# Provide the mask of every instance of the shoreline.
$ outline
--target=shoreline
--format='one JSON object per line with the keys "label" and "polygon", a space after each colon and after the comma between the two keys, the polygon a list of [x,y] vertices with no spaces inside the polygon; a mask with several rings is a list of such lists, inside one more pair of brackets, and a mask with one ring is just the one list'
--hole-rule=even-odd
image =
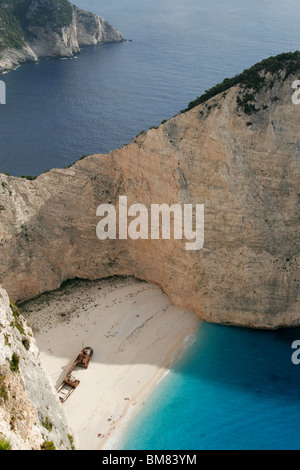
{"label": "shoreline", "polygon": [[196,332],[201,320],[197,315],[172,305],[169,298],[158,286],[132,278],[111,278],[98,281],[71,281],[56,291],[42,295],[35,299],[22,303],[21,312],[31,324],[40,352],[43,365],[57,389],[83,344],[94,348],[94,354],[88,369],[76,371],[76,377],[81,383],[63,405],[68,422],[79,443],[79,448],[86,450],[116,449],[128,427],[159,383],[177,361],[183,356],[188,343]]}
{"label": "shoreline", "polygon": [[36,60],[35,58],[21,60],[15,65],[12,64],[9,68],[0,68],[0,76],[4,75],[11,72],[15,71],[23,65],[28,64],[37,64],[44,61],[53,60],[71,60],[76,59],[80,56],[81,52],[88,48],[93,47],[124,43],[125,42],[135,42],[131,39],[127,39],[123,38],[119,40],[116,40],[99,42],[95,44],[94,43],[81,46],[79,50],[71,55],[67,55],[65,56],[61,55],[37,56]]}
{"label": "shoreline", "polygon": [[[180,360],[191,345],[191,340],[187,348],[185,345],[185,341],[182,345],[177,345],[170,354],[169,360],[158,372],[139,394],[131,399],[122,417],[116,425],[116,428],[113,434],[103,439],[103,443],[96,450],[120,450],[118,445],[122,442],[126,432],[134,420],[142,410],[142,408],[151,395],[170,372],[175,364]],[[187,335],[185,339],[194,336],[197,331],[198,325],[194,332]],[[135,402],[136,406],[132,406]]]}

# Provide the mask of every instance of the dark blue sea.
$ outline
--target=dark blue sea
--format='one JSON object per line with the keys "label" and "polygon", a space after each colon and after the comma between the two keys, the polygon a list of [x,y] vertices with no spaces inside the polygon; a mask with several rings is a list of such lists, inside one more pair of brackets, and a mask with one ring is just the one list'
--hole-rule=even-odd
{"label": "dark blue sea", "polygon": [[[178,113],[192,100],[223,79],[239,73],[262,59],[284,52],[300,50],[300,8],[297,0],[138,0],[76,0],[78,6],[102,15],[122,32],[128,42],[84,48],[76,59],[68,60],[45,60],[35,64],[26,64],[0,77],[7,83],[7,105],[0,105],[0,171],[18,175],[36,175],[50,168],[67,166],[85,154],[102,153],[129,143],[141,130],[145,130]],[[194,345],[156,389],[141,413],[130,427],[121,447],[128,449],[300,449],[300,367],[291,363],[291,342],[300,338],[300,330],[286,330],[275,332],[253,331],[201,323]]]}
{"label": "dark blue sea", "polygon": [[141,130],[145,130],[176,114],[186,107],[189,102],[226,77],[231,77],[264,58],[286,51],[293,51],[300,48],[300,9],[298,0],[175,0],[75,0],[78,6],[100,14],[120,30],[125,38],[134,41],[85,48],[76,60],[43,60],[36,64],[25,64],[15,71],[1,76],[7,85],[7,105],[0,105],[0,171],[18,175],[36,175],[50,168],[63,167],[72,163],[84,154],[102,153],[129,143]]}

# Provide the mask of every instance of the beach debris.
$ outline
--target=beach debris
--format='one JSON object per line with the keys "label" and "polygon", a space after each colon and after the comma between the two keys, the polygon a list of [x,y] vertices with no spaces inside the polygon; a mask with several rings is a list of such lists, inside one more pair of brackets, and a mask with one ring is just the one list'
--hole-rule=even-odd
{"label": "beach debris", "polygon": [[74,363],[74,367],[76,366],[81,367],[87,369],[89,365],[91,359],[93,355],[93,349],[90,347],[83,347],[81,352],[80,353],[77,357]]}
{"label": "beach debris", "polygon": [[79,385],[80,381],[76,379],[69,374],[63,382],[59,388],[57,392],[58,392],[60,401],[63,403],[65,402],[77,387]]}
{"label": "beach debris", "polygon": [[91,359],[93,355],[93,349],[90,347],[84,347],[84,344],[81,351],[73,363],[67,374],[67,375],[63,382],[60,386],[57,391],[60,400],[63,404],[78,386],[80,384],[80,380],[73,377],[72,374],[76,366],[87,369]]}

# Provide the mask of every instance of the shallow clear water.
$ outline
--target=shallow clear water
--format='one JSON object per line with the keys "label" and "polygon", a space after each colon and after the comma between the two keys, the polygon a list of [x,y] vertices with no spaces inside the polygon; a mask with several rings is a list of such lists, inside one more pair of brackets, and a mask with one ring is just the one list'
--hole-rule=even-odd
{"label": "shallow clear water", "polygon": [[76,0],[78,6],[101,14],[122,32],[124,37],[134,41],[85,48],[76,60],[55,60],[41,61],[37,64],[27,64],[1,77],[7,84],[7,105],[0,106],[0,171],[18,175],[38,174],[49,168],[66,166],[85,154],[102,153],[126,144],[141,131],[172,117],[203,92],[228,76],[232,76],[266,57],[285,51],[293,51],[299,48],[299,8],[297,0],[213,0],[152,0],[148,2],[144,0]]}
{"label": "shallow clear water", "polygon": [[293,341],[300,338],[300,329],[270,332],[249,330],[202,323],[199,329],[195,343],[185,356],[174,368],[159,385],[129,429],[121,445],[122,449],[168,450],[261,449],[300,449],[300,366],[293,365],[291,359]]}

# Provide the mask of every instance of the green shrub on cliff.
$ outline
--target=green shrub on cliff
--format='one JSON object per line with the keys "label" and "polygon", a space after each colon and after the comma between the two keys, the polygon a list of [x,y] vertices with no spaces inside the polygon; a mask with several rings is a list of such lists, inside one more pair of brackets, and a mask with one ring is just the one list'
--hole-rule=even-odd
{"label": "green shrub on cliff", "polygon": [[9,2],[0,1],[0,52],[7,48],[14,48],[18,49],[24,46],[25,42],[24,37],[24,33],[18,20],[14,15],[13,10],[13,5],[9,6]]}
{"label": "green shrub on cliff", "polygon": [[[44,1],[30,0],[0,0],[0,52],[8,48],[14,48],[19,49],[23,47],[28,39],[34,34],[34,27],[48,27],[57,33],[61,33],[61,29],[71,24],[73,15],[73,5],[67,0],[48,0]],[[30,8],[34,1],[34,8]]]}
{"label": "green shrub on cliff", "polygon": [[11,449],[11,445],[10,444],[5,438],[0,435],[0,451],[3,450],[9,450]]}
{"label": "green shrub on cliff", "polygon": [[12,372],[19,372],[19,356],[15,353],[14,352],[10,361],[10,368]]}
{"label": "green shrub on cliff", "polygon": [[49,24],[55,32],[60,32],[61,28],[69,25],[72,21],[73,8],[71,4],[68,0],[49,0],[41,2],[35,1],[36,7],[28,14],[30,6],[34,0],[24,0],[21,2],[18,0],[14,0],[14,13],[21,25],[23,30],[30,34],[30,28],[35,27],[43,27]]}
{"label": "green shrub on cliff", "polygon": [[7,402],[8,398],[8,395],[7,390],[4,384],[3,383],[3,376],[0,375],[0,398],[1,398],[5,401],[3,402]]}
{"label": "green shrub on cliff", "polygon": [[46,420],[42,422],[42,426],[50,432],[52,431],[52,428],[53,426],[50,420],[49,419],[48,415],[45,419]]}
{"label": "green shrub on cliff", "polygon": [[37,176],[33,175],[22,175],[21,178],[33,181],[33,180],[37,179]]}
{"label": "green shrub on cliff", "polygon": [[42,445],[41,446],[41,450],[53,451],[56,450],[55,446],[53,442],[54,441],[44,441]]}
{"label": "green shrub on cliff", "polygon": [[248,115],[258,110],[255,107],[251,102],[255,100],[255,94],[261,90],[265,86],[273,87],[274,81],[275,80],[267,79],[266,74],[269,73],[272,75],[285,71],[285,78],[286,78],[293,73],[299,71],[300,67],[300,51],[295,51],[297,52],[283,53],[278,55],[264,60],[232,78],[227,78],[221,83],[208,90],[194,101],[190,102],[188,106],[183,112],[189,111],[198,105],[205,102],[219,94],[224,92],[236,85],[240,85],[246,90],[247,96],[243,96],[238,104]]}

